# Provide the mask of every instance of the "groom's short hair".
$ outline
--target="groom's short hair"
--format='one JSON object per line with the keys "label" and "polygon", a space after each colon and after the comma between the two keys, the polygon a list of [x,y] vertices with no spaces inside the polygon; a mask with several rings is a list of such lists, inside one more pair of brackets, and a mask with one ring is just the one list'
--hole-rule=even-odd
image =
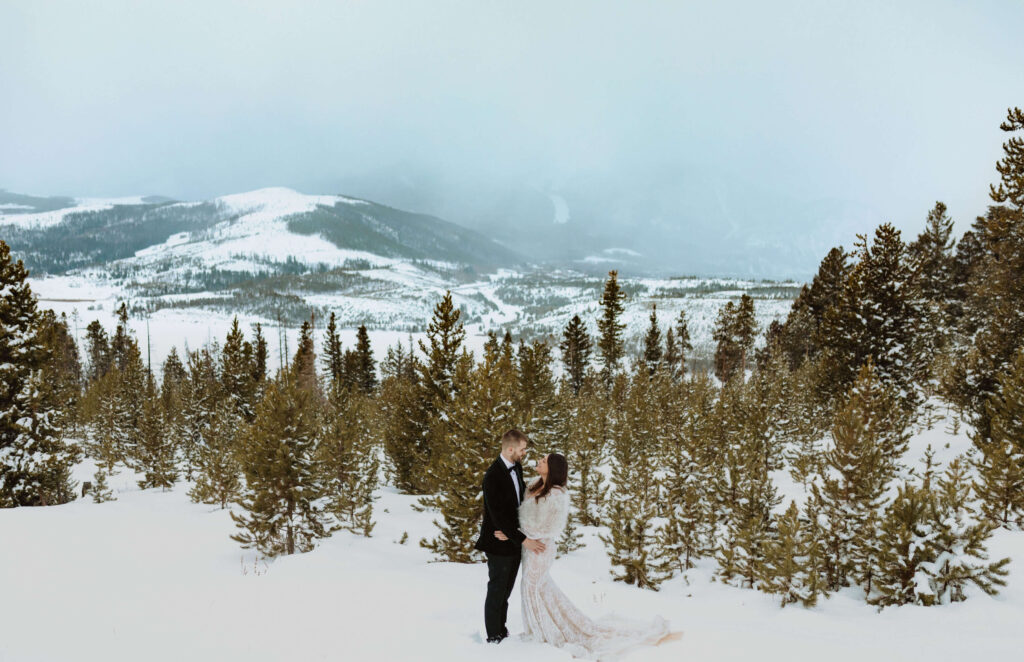
{"label": "groom's short hair", "polygon": [[530,440],[526,435],[517,429],[514,428],[509,430],[502,435],[501,442],[502,448],[507,448],[518,444],[523,441],[526,441],[528,446],[530,445]]}

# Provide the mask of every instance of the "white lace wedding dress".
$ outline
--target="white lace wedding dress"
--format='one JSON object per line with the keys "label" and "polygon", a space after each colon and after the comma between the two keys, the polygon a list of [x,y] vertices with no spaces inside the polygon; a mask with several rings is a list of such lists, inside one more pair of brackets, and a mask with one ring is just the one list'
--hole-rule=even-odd
{"label": "white lace wedding dress", "polygon": [[577,657],[599,660],[612,660],[625,651],[638,645],[655,644],[670,633],[668,622],[659,616],[647,624],[614,617],[605,617],[597,621],[590,619],[571,602],[551,579],[549,571],[555,558],[557,540],[567,523],[569,507],[569,494],[565,489],[557,487],[539,501],[528,494],[519,508],[520,530],[530,538],[538,539],[544,542],[547,550],[538,554],[523,548],[521,589],[524,640],[545,642],[567,650]]}

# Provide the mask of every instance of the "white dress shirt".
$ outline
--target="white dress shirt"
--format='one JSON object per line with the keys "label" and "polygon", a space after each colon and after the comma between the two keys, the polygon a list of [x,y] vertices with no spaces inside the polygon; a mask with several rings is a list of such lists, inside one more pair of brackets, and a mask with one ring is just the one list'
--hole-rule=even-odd
{"label": "white dress shirt", "polygon": [[517,473],[513,469],[515,463],[511,462],[502,454],[500,456],[508,471],[513,482],[517,498],[517,503],[521,503],[522,501]]}

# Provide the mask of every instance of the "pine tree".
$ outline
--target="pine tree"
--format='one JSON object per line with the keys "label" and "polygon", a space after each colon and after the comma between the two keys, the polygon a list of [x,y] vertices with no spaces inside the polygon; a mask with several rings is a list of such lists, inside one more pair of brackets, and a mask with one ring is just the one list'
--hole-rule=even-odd
{"label": "pine tree", "polygon": [[883,606],[910,604],[934,605],[936,597],[933,587],[933,577],[930,571],[935,559],[935,531],[928,522],[928,516],[932,506],[933,494],[927,489],[906,483],[898,488],[898,495],[885,511],[879,533],[877,566],[874,570],[874,591],[869,591],[868,603]]}
{"label": "pine tree", "polygon": [[973,433],[974,444],[982,453],[977,465],[978,480],[976,486],[979,497],[983,500],[982,509],[986,517],[997,525],[1008,528],[1024,526],[1024,348],[1017,355],[1009,372],[1000,377],[998,392],[989,398],[986,410],[989,422],[989,434],[987,439],[978,431]]}
{"label": "pine tree", "polygon": [[515,376],[508,356],[497,344],[493,336],[484,351],[484,360],[474,368],[472,356],[464,353],[457,364],[453,382],[455,395],[448,406],[443,424],[444,436],[448,443],[446,452],[436,456],[430,469],[435,473],[436,495],[421,499],[420,506],[436,509],[442,518],[433,520],[439,532],[435,538],[421,540],[421,546],[432,551],[437,558],[454,562],[471,563],[477,555],[473,549],[483,514],[483,502],[480,479],[494,458],[502,433],[514,426],[512,398],[515,385]]}
{"label": "pine tree", "polygon": [[521,341],[515,366],[508,366],[508,359],[503,359],[502,368],[514,370],[515,386],[512,397],[514,419],[519,428],[527,431],[537,453],[542,454],[557,450],[556,445],[563,443],[558,434],[558,420],[562,413],[556,406],[557,393],[555,379],[551,368],[553,361],[550,348],[545,340],[536,340],[528,344]]}
{"label": "pine tree", "polygon": [[578,529],[579,523],[579,517],[574,509],[570,508],[570,512],[564,529],[557,541],[557,556],[563,556],[583,548],[584,544],[581,542],[582,534]]}
{"label": "pine tree", "polygon": [[297,349],[290,367],[291,377],[295,382],[296,387],[305,389],[314,394],[320,394],[318,377],[316,371],[316,357],[312,332],[312,323],[307,320],[302,323]]}
{"label": "pine tree", "polygon": [[366,325],[361,325],[357,331],[356,353],[357,357],[357,383],[364,393],[372,393],[376,388],[378,384],[376,369],[376,362],[374,358]]}
{"label": "pine tree", "polygon": [[83,381],[83,376],[76,343],[68,327],[66,315],[62,313],[59,318],[50,310],[45,310],[40,313],[39,326],[39,339],[48,358],[43,363],[41,381],[44,387],[43,399],[54,406],[54,423],[58,428],[65,429],[77,427],[79,420]]}
{"label": "pine tree", "polygon": [[938,481],[935,507],[931,515],[931,525],[937,533],[934,543],[938,555],[928,573],[932,576],[937,603],[943,604],[965,600],[967,583],[972,583],[990,595],[996,594],[995,586],[1005,586],[1006,566],[1009,562],[1008,558],[989,563],[985,543],[990,537],[994,527],[990,522],[977,522],[976,512],[970,501],[971,484],[968,478],[967,463],[960,458],[955,458]]}
{"label": "pine tree", "polygon": [[915,378],[923,372],[920,331],[922,314],[913,293],[913,277],[899,231],[889,223],[877,227],[871,245],[865,236],[859,234],[855,252],[857,260],[835,305],[827,309],[820,330],[820,345],[828,347],[829,372],[825,390],[837,398],[855,381],[858,368],[871,358],[879,378],[894,389],[903,407],[910,413],[922,400]]}
{"label": "pine tree", "polygon": [[813,497],[826,525],[827,582],[831,591],[848,584],[852,577],[870,584],[871,558],[875,552],[871,526],[882,501],[883,494],[900,469],[899,460],[905,452],[908,442],[906,419],[895,398],[875,375],[870,360],[861,370],[845,405],[835,415],[831,432],[833,444],[824,455],[825,472],[820,483],[813,486]]}
{"label": "pine tree", "polygon": [[[247,548],[255,548],[265,555],[291,554],[311,550],[316,540],[331,534],[330,518],[323,503],[324,486],[315,462],[318,427],[314,394],[307,384],[301,385],[294,376],[284,375],[281,379],[268,385],[264,398],[257,406],[253,423],[243,429],[240,441],[240,459],[245,483],[239,503],[243,513],[230,513],[240,531],[231,537]],[[295,369],[292,375],[309,374]]]}
{"label": "pine tree", "polygon": [[409,453],[418,459],[424,469],[410,474],[414,492],[422,494],[435,492],[437,485],[432,477],[444,475],[439,468],[442,457],[449,452],[444,419],[459,386],[454,380],[456,366],[462,353],[465,331],[464,326],[460,320],[461,311],[455,308],[451,294],[447,292],[444,298],[435,306],[432,319],[427,331],[427,342],[419,341],[419,348],[426,359],[417,362],[416,401],[413,411],[405,413],[397,443],[411,446]]}
{"label": "pine tree", "polygon": [[813,543],[805,538],[805,530],[799,516],[799,510],[795,502],[792,502],[784,514],[775,516],[775,536],[767,546],[758,587],[767,592],[781,595],[781,606],[798,602],[807,608],[816,604],[820,588],[817,584],[813,568],[809,572],[807,567],[810,548]]}
{"label": "pine tree", "polygon": [[209,348],[189,352],[187,359],[188,380],[182,393],[182,398],[184,417],[183,425],[185,434],[182,439],[182,454],[186,480],[192,480],[200,464],[199,453],[208,443],[214,413],[223,397],[221,385],[216,373],[216,364],[214,356]]}
{"label": "pine tree", "polygon": [[262,333],[262,329],[261,324],[255,323],[255,336],[252,342],[253,352],[253,361],[251,367],[251,378],[255,391],[253,399],[254,404],[262,398],[264,384],[267,377],[268,348],[266,340]]}
{"label": "pine tree", "polygon": [[680,372],[682,361],[677,343],[675,339],[675,333],[673,328],[669,327],[666,332],[665,339],[665,350],[663,359],[665,367],[670,377],[677,380],[681,377]]}
{"label": "pine tree", "polygon": [[[930,368],[936,357],[946,346],[950,340],[950,329],[955,321],[951,311],[951,304],[954,297],[954,261],[952,233],[953,223],[946,213],[947,207],[941,202],[937,202],[929,213],[924,231],[908,247],[908,257],[914,273],[913,282],[915,295],[919,300],[921,349],[926,353],[921,362],[921,368]],[[931,380],[930,374],[916,375],[919,380]]]}
{"label": "pine tree", "polygon": [[608,485],[602,470],[611,442],[610,413],[605,391],[596,382],[596,377],[591,373],[586,377],[578,395],[573,394],[571,390],[563,388],[559,395],[560,409],[566,412],[559,422],[563,430],[558,436],[565,441],[564,453],[568,461],[572,475],[573,486],[570,490],[573,507],[580,523],[585,526],[596,526],[600,524],[608,492]]}
{"label": "pine tree", "polygon": [[686,366],[686,355],[693,349],[685,310],[681,310],[676,322],[676,339],[679,351],[678,358],[678,375],[680,378],[685,377],[687,373]]}
{"label": "pine tree", "polygon": [[256,395],[252,372],[253,352],[252,344],[245,340],[240,328],[237,317],[235,317],[221,353],[220,375],[223,393],[232,404],[239,420],[252,421]]}
{"label": "pine tree", "polygon": [[781,431],[785,446],[784,457],[793,480],[802,484],[807,491],[812,477],[823,470],[821,459],[822,449],[819,442],[825,431],[822,421],[827,421],[826,407],[817,396],[816,387],[819,382],[822,362],[819,358],[803,361],[790,376],[789,399],[779,404],[784,411],[785,422]]}
{"label": "pine tree", "polygon": [[592,349],[592,342],[581,319],[578,315],[574,315],[564,330],[562,340],[559,346],[561,354],[564,372],[574,393],[579,393],[589,366],[589,362]]}
{"label": "pine tree", "polygon": [[821,326],[827,310],[836,305],[845,287],[850,270],[848,255],[842,247],[834,247],[825,255],[811,284],[803,286],[793,304],[785,321],[777,332],[775,343],[789,361],[791,371],[795,370],[806,360],[817,358],[822,348],[829,341],[821,335]]}
{"label": "pine tree", "polygon": [[332,398],[337,398],[341,392],[346,381],[343,348],[337,328],[336,315],[332,312],[329,317],[323,345],[324,349],[324,355],[323,359],[328,381],[328,390]]}
{"label": "pine tree", "polygon": [[101,467],[94,473],[94,477],[90,492],[95,503],[101,503],[116,500],[112,490],[111,490],[107,481],[108,472]]}
{"label": "pine tree", "polygon": [[98,380],[107,373],[111,364],[111,358],[109,342],[107,334],[98,320],[94,320],[86,327],[86,354],[88,361],[87,381],[92,382]]}
{"label": "pine tree", "polygon": [[714,521],[709,505],[708,485],[710,481],[707,460],[709,454],[707,446],[711,441],[709,423],[714,415],[715,389],[705,373],[697,373],[681,392],[675,394],[678,409],[668,422],[661,462],[663,474],[664,497],[662,502],[664,522],[660,532],[661,545],[660,556],[663,572],[670,574],[683,573],[694,566],[694,561],[708,555],[713,549]]}
{"label": "pine tree", "polygon": [[389,349],[390,364],[386,359],[384,366],[385,376],[376,396],[380,412],[380,424],[386,462],[385,469],[391,483],[404,493],[424,493],[427,479],[423,470],[428,456],[425,447],[424,432],[427,428],[428,411],[423,405],[422,390],[418,382],[418,361],[411,350],[407,356],[398,345],[397,350]]}
{"label": "pine tree", "polygon": [[656,308],[656,304],[652,309],[649,328],[644,338],[643,344],[642,363],[649,375],[652,376],[662,367],[663,353],[661,334],[657,319]]}
{"label": "pine tree", "polygon": [[715,374],[722,383],[728,381],[735,375],[744,376],[757,333],[757,327],[753,299],[744,293],[737,305],[730,301],[720,310],[712,335],[716,343],[715,360]]}
{"label": "pine tree", "polygon": [[770,475],[771,470],[767,463],[766,438],[762,435],[754,433],[754,429],[766,427],[766,423],[754,420],[766,414],[745,404],[740,407],[730,407],[727,426],[729,442],[724,452],[726,476],[719,477],[721,500],[725,505],[726,524],[723,539],[718,549],[719,576],[727,583],[737,578],[742,585],[753,588],[761,577],[766,550],[772,534],[772,511],[781,501]]}
{"label": "pine tree", "polygon": [[340,528],[366,536],[370,535],[374,527],[373,514],[374,492],[378,485],[380,468],[374,434],[373,415],[376,405],[373,399],[359,393],[351,393],[347,397],[330,400],[326,406],[321,424],[323,431],[316,454],[317,464],[324,473],[323,480],[328,506]]}
{"label": "pine tree", "polygon": [[143,473],[145,478],[137,483],[143,489],[152,487],[171,488],[178,476],[175,439],[169,433],[171,428],[165,425],[165,414],[158,394],[153,376],[149,372],[146,382],[146,391],[140,418],[139,443],[136,453],[134,466],[135,470]]}
{"label": "pine tree", "polygon": [[665,435],[663,414],[665,410],[663,400],[667,392],[667,379],[662,376],[651,379],[643,373],[629,381],[623,402],[612,412],[613,437],[612,458],[612,479],[617,488],[612,493],[604,524],[608,527],[608,534],[600,536],[613,566],[611,573],[615,580],[655,590],[667,577],[660,562],[658,545],[659,513],[662,501],[662,490],[655,473],[658,451]]}
{"label": "pine tree", "polygon": [[45,365],[50,357],[40,338],[41,331],[36,299],[27,282],[28,273],[21,260],[13,261],[7,244],[0,239],[0,507],[65,503],[74,498],[74,488],[70,479],[70,467],[79,459],[77,446],[65,442],[63,430],[57,426],[57,403],[47,401],[48,388],[43,383]]}
{"label": "pine tree", "polygon": [[195,484],[189,492],[190,498],[196,502],[219,504],[221,509],[225,509],[229,503],[237,500],[242,490],[241,472],[243,468],[239,453],[239,443],[236,436],[244,425],[244,420],[230,400],[222,399],[216,405],[209,420],[209,425],[203,437],[203,443],[197,448]]}
{"label": "pine tree", "polygon": [[618,282],[618,273],[615,269],[608,274],[600,302],[602,312],[597,324],[599,335],[597,346],[599,350],[599,361],[601,365],[601,375],[606,385],[610,384],[612,377],[619,368],[624,352],[624,344],[623,335],[625,324],[622,320],[626,295],[622,290]]}

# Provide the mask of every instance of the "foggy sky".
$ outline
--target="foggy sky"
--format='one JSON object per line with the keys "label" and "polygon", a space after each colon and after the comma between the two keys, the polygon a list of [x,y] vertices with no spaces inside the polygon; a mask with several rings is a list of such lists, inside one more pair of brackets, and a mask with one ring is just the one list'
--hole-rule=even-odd
{"label": "foggy sky", "polygon": [[1024,3],[1016,2],[595,2],[432,2],[367,0],[351,2],[64,2],[3,0],[0,17],[0,188],[18,192],[88,196],[157,194],[192,200],[277,184],[317,193],[330,182],[408,167],[487,192],[511,181],[555,190],[564,179],[643,180],[663,164],[713,170],[795,199],[836,198],[869,205],[901,227],[919,229],[934,200],[946,200],[961,232],[984,207],[1004,136],[997,128],[1008,106],[1024,105]]}

